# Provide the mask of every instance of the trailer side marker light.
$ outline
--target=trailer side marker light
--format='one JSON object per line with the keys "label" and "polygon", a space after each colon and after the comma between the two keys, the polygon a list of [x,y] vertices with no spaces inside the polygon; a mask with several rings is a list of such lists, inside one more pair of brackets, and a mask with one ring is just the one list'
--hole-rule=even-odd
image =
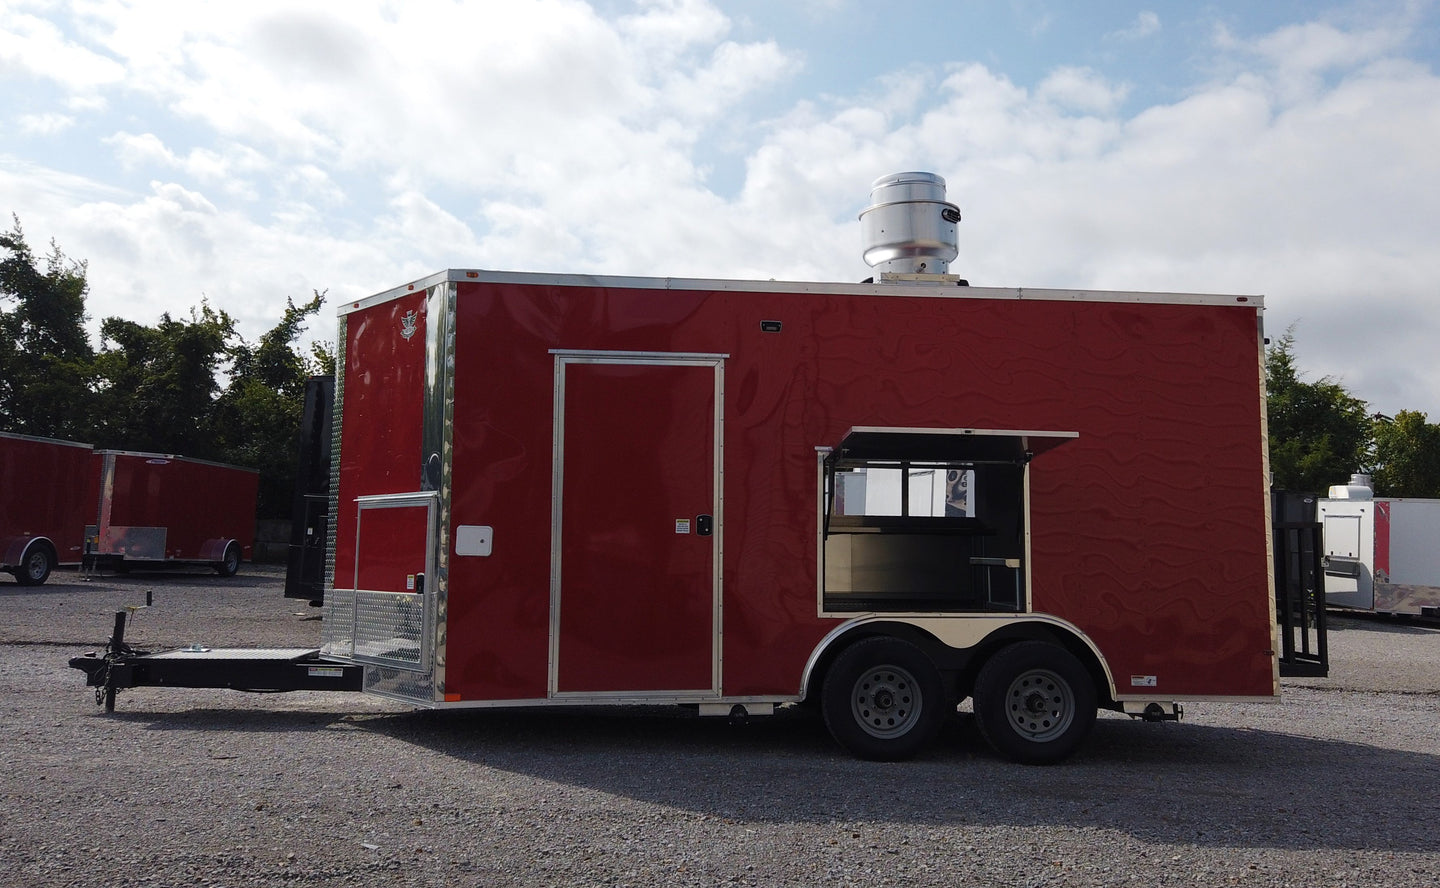
{"label": "trailer side marker light", "polygon": [[761,331],[768,333],[779,333],[782,329],[782,322],[777,320],[761,320]]}
{"label": "trailer side marker light", "polygon": [[459,702],[462,698],[460,694],[456,693],[444,693],[444,702]]}
{"label": "trailer side marker light", "polygon": [[1237,302],[1243,303],[1248,302],[1248,297],[1244,296],[1237,297]]}
{"label": "trailer side marker light", "polygon": [[474,279],[479,277],[479,273],[475,271],[469,271],[465,272],[465,277]]}

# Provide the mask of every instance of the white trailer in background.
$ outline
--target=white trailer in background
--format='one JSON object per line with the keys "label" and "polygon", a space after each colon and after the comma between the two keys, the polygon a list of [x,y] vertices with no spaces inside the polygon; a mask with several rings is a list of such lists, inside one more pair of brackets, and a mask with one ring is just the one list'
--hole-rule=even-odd
{"label": "white trailer in background", "polygon": [[1368,475],[1355,475],[1349,484],[1330,487],[1329,497],[1319,501],[1325,551],[1325,598],[1327,605],[1377,613],[1431,617],[1440,617],[1440,499],[1374,497]]}

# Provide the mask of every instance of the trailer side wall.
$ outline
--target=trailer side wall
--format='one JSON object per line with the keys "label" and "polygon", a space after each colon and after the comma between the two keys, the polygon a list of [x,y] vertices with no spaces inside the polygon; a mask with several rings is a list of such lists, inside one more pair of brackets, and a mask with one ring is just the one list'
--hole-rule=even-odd
{"label": "trailer side wall", "polygon": [[[550,611],[555,350],[723,355],[723,694],[794,695],[807,657],[838,619],[818,614],[816,447],[834,446],[851,426],[1041,429],[1078,432],[1078,439],[1036,461],[1031,474],[1033,609],[1072,622],[1098,643],[1120,692],[1171,696],[1269,696],[1275,692],[1258,313],[1256,305],[991,297],[979,289],[960,294],[712,291],[503,282],[457,284],[452,524],[494,527],[493,553],[454,559],[449,575],[447,691],[469,700],[545,697]],[[410,448],[392,418],[380,441],[356,441],[398,463]],[[350,359],[347,373],[408,373],[376,360]],[[404,297],[378,307],[397,317],[409,306]],[[418,381],[396,378],[418,396]]]}
{"label": "trailer side wall", "polygon": [[[130,534],[141,541],[137,556],[145,560],[218,561],[223,551],[214,551],[206,544],[232,539],[240,544],[243,558],[249,559],[253,553],[258,473],[254,470],[159,454],[98,451],[110,464],[105,478],[99,527],[102,553],[127,555],[124,528],[133,528]],[[163,549],[157,552],[150,548],[145,528],[163,531]]]}

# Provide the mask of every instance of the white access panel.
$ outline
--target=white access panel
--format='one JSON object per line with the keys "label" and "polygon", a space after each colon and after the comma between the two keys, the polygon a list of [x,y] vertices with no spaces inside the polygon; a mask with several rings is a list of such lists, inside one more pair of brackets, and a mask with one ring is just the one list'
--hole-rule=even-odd
{"label": "white access panel", "polygon": [[1369,609],[1374,608],[1374,526],[1372,501],[1321,499],[1318,505],[1323,528],[1325,555],[1325,600],[1329,605]]}

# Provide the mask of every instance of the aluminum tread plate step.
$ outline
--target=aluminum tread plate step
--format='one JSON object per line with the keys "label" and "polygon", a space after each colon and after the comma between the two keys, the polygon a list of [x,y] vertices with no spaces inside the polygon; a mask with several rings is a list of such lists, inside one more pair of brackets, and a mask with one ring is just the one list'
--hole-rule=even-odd
{"label": "aluminum tread plate step", "polygon": [[167,659],[223,660],[249,661],[247,660],[273,660],[294,661],[309,657],[319,658],[319,650],[312,648],[220,648],[188,647],[150,654],[145,657],[150,660]]}

